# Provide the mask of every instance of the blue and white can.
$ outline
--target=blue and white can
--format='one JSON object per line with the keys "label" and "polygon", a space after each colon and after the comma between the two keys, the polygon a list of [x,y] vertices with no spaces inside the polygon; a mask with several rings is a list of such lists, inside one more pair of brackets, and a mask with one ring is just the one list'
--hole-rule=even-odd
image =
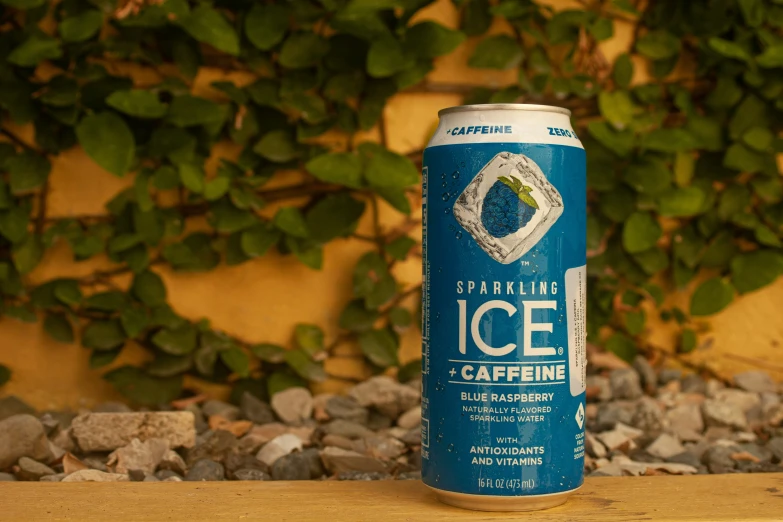
{"label": "blue and white can", "polygon": [[558,505],[583,484],[584,456],[586,337],[586,152],[571,126],[569,110],[541,105],[495,104],[456,107],[442,110],[438,127],[423,155],[423,320],[422,479],[444,502],[469,509],[506,511],[542,509]]}

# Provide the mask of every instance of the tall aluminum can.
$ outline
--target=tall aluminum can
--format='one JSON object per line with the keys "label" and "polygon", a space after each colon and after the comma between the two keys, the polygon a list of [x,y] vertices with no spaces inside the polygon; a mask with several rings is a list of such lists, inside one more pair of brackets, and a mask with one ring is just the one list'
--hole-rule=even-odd
{"label": "tall aluminum can", "polygon": [[570,124],[570,110],[542,105],[492,104],[454,107],[439,111],[440,123],[423,156],[423,321],[422,478],[443,502],[468,509],[496,511],[541,510],[561,504],[583,484],[584,461],[586,334],[586,162],[584,148]]}

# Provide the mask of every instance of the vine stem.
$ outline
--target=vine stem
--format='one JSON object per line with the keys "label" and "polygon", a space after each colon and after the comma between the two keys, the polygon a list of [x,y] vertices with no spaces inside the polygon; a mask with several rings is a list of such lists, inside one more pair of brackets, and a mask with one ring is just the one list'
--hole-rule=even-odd
{"label": "vine stem", "polygon": [[46,154],[44,152],[33,145],[29,144],[17,135],[8,129],[3,126],[0,130],[0,134],[6,137],[15,144],[25,149],[36,153],[43,156]]}

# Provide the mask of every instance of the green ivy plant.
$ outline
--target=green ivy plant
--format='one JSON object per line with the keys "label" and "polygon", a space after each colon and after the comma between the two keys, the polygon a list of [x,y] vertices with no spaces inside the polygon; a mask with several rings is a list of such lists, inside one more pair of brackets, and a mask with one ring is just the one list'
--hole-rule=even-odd
{"label": "green ivy plant", "polygon": [[[759,0],[657,0],[640,13],[632,0],[582,1],[582,9],[557,11],[530,0],[454,0],[462,19],[459,31],[431,21],[411,21],[429,0],[226,0],[190,2],[183,0],[0,0],[0,101],[3,141],[0,145],[0,283],[3,315],[25,321],[42,319],[45,331],[61,343],[80,343],[92,351],[91,367],[107,366],[132,339],[155,355],[144,367],[123,366],[105,376],[134,402],[157,405],[181,395],[185,373],[265,396],[286,387],[327,378],[322,362],[339,342],[355,339],[372,368],[381,371],[398,365],[399,335],[421,312],[404,306],[420,288],[403,288],[393,275],[393,264],[417,253],[416,242],[406,234],[417,225],[409,216],[419,177],[420,152],[402,156],[389,150],[382,130],[380,143],[364,142],[339,151],[317,144],[327,130],[351,137],[378,124],[388,99],[400,91],[425,90],[434,59],[450,53],[469,36],[478,39],[468,66],[518,71],[518,82],[499,90],[463,88],[466,103],[527,101],[568,106],[588,152],[589,337],[622,357],[632,358],[645,344],[645,302],[653,301],[664,319],[680,323],[682,352],[696,347],[697,317],[719,312],[739,294],[765,287],[783,273],[783,187],[774,156],[783,149],[780,137],[783,82],[783,2]],[[249,262],[274,250],[317,271],[323,263],[323,245],[345,238],[367,241],[368,250],[353,269],[353,298],[339,316],[340,337],[327,344],[317,325],[297,324],[292,347],[251,343],[178,316],[167,303],[167,291],[155,267],[194,272]],[[46,215],[50,158],[77,145],[110,175],[133,177],[133,186],[106,203],[106,213],[56,220]],[[59,279],[34,286],[27,279],[46,251],[57,242],[67,242],[76,261],[107,255],[116,267],[84,277]],[[213,82],[216,99],[193,95],[193,81],[202,66],[241,71],[255,78],[251,83]],[[631,49],[609,64],[597,44],[613,36],[616,23],[636,24]],[[131,62],[158,72],[159,83],[137,88],[129,77],[110,73],[109,62]],[[403,227],[383,232],[378,221],[379,199],[406,216]],[[238,157],[222,158],[217,170],[204,168],[218,141],[231,141],[242,149]],[[695,287],[689,311],[662,307],[664,294]],[[307,173],[306,181],[268,187],[266,183],[295,169]],[[641,56],[654,80],[635,84],[633,56]],[[509,22],[510,34],[485,35],[497,16]],[[355,233],[364,212],[372,213],[373,235]],[[36,140],[29,144],[13,130],[32,124]],[[186,233],[188,220],[206,218],[209,228]],[[284,204],[269,220],[258,211],[271,202]],[[402,380],[416,373],[418,361],[398,368]],[[114,277],[132,273],[130,288],[117,287]],[[55,74],[43,80],[39,67],[44,61]],[[11,373],[0,365],[0,385]],[[671,73],[683,63],[686,75]]]}

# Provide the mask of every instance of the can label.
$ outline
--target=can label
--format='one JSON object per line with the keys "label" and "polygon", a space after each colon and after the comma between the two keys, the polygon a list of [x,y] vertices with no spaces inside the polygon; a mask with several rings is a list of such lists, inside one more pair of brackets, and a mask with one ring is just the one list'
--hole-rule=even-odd
{"label": "can label", "polygon": [[422,433],[423,481],[434,488],[466,494],[520,496],[565,492],[579,487],[583,481],[585,401],[586,182],[584,149],[574,146],[545,143],[483,143],[442,144],[425,149],[423,175],[423,223],[424,227],[423,272],[423,388]]}

